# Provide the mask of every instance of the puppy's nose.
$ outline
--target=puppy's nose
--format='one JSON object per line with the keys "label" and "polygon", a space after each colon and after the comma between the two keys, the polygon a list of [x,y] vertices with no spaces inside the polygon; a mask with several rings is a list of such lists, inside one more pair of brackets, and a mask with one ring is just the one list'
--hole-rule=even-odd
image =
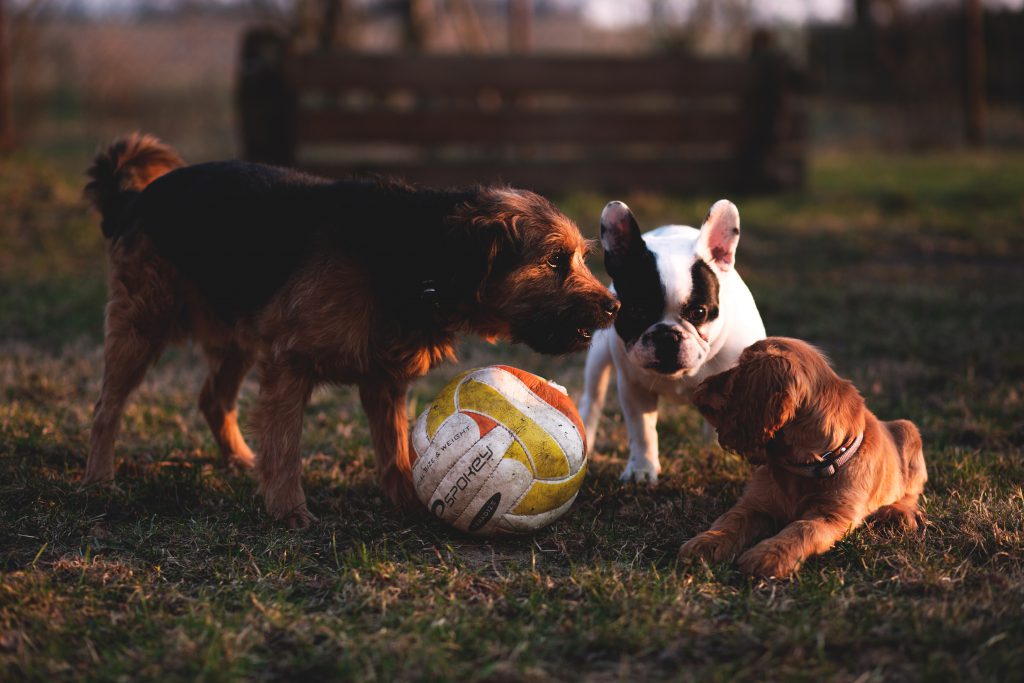
{"label": "puppy's nose", "polygon": [[605,304],[604,311],[609,318],[614,317],[620,308],[621,304],[617,299],[612,299],[607,303]]}

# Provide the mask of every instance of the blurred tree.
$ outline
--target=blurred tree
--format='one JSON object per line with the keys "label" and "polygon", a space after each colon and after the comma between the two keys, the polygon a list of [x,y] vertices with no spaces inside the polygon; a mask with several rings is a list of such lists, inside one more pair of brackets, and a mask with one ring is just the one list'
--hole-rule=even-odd
{"label": "blurred tree", "polygon": [[9,73],[9,54],[7,38],[6,6],[6,0],[0,0],[0,151],[8,151],[13,147],[14,141]]}
{"label": "blurred tree", "polygon": [[509,0],[509,45],[512,52],[526,53],[530,51],[532,44],[532,26],[533,0]]}
{"label": "blurred tree", "polygon": [[469,52],[486,52],[489,48],[489,42],[479,17],[472,4],[469,0],[448,0],[448,7],[454,19],[462,46]]}
{"label": "blurred tree", "polygon": [[324,0],[324,19],[321,27],[319,44],[321,48],[328,49],[334,48],[351,49],[356,46],[356,20],[354,4],[351,0]]}
{"label": "blurred tree", "polygon": [[437,20],[437,9],[435,0],[405,0],[406,7],[404,26],[404,43],[408,49],[416,51],[427,51],[432,44]]}
{"label": "blurred tree", "polygon": [[699,54],[741,54],[747,46],[753,23],[753,6],[751,0],[694,0],[680,30],[672,30],[670,19],[671,4],[662,0],[651,0],[651,14],[656,22],[655,26],[668,35],[662,35],[662,41],[676,49],[695,52]]}
{"label": "blurred tree", "polygon": [[985,109],[985,50],[982,0],[964,0],[964,12],[966,40],[964,95],[965,101],[965,136],[968,143],[977,146],[983,142],[983,129]]}
{"label": "blurred tree", "polygon": [[901,20],[905,17],[905,12],[903,0],[853,0],[855,24],[861,27],[884,25],[889,25]]}

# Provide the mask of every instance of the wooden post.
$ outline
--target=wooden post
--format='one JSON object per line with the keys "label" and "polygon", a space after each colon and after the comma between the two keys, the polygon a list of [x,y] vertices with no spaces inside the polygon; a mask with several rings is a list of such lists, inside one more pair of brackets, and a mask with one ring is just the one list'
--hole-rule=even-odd
{"label": "wooden post", "polygon": [[982,0],[964,0],[965,46],[965,81],[964,86],[965,138],[969,145],[976,146],[982,145],[985,110],[985,49]]}
{"label": "wooden post", "polygon": [[0,152],[8,151],[13,148],[14,140],[9,73],[9,53],[7,37],[7,28],[5,0],[0,0]]}
{"label": "wooden post", "polygon": [[237,97],[241,127],[244,159],[286,166],[294,165],[296,152],[295,123],[297,104],[296,96],[288,81],[284,66],[290,50],[290,38],[276,29],[269,27],[249,29],[243,38]]}
{"label": "wooden post", "polygon": [[531,51],[532,45],[532,22],[533,4],[532,0],[509,0],[509,43],[510,51],[514,53],[526,53]]}

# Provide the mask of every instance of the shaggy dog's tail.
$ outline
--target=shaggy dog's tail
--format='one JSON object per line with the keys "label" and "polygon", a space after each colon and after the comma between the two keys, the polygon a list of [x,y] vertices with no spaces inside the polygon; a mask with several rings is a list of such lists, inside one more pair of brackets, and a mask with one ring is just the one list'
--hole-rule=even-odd
{"label": "shaggy dog's tail", "polygon": [[176,151],[153,136],[135,132],[115,141],[106,149],[98,153],[86,174],[92,179],[84,188],[84,195],[102,215],[102,230],[105,237],[116,238],[128,229],[128,221],[123,220],[125,209],[144,188],[157,178],[186,164]]}

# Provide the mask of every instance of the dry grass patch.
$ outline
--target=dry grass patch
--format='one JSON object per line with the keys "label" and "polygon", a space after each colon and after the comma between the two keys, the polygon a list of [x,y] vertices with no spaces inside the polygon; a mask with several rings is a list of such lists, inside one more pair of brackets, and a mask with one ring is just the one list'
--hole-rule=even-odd
{"label": "dry grass patch", "polygon": [[[1024,424],[1021,417],[1024,335],[1023,206],[1014,182],[1024,170],[1019,157],[920,160],[861,157],[827,159],[807,196],[739,199],[745,230],[738,266],[756,295],[770,332],[808,338],[828,350],[841,374],[855,379],[879,417],[910,417],[922,427],[931,477],[923,505],[929,521],[920,535],[859,528],[827,555],[810,560],[792,582],[749,581],[729,566],[677,565],[677,547],[735,501],[749,472],[743,461],[701,441],[698,416],[688,407],[665,411],[661,431],[665,477],[655,490],[617,483],[628,444],[613,398],[581,496],[568,517],[532,538],[477,540],[393,510],[375,487],[367,423],[350,388],[318,392],[306,414],[304,441],[306,490],[320,522],[307,533],[291,533],[265,519],[251,478],[222,468],[195,404],[202,369],[190,349],[174,350],[151,372],[128,409],[119,446],[118,486],[110,491],[80,489],[91,406],[98,392],[103,265],[98,231],[79,206],[74,185],[35,162],[0,162],[0,302],[0,678],[7,680],[295,680],[850,680],[1007,680],[1024,666]],[[582,358],[544,359],[522,348],[471,343],[463,347],[463,367],[503,361],[554,377],[578,393]],[[628,198],[649,226],[664,220],[698,220],[709,199],[647,197]],[[593,230],[604,197],[578,195],[561,202],[584,226]],[[413,400],[420,410],[459,367],[443,367],[418,384]],[[254,399],[251,380],[240,398],[243,417]]]}

